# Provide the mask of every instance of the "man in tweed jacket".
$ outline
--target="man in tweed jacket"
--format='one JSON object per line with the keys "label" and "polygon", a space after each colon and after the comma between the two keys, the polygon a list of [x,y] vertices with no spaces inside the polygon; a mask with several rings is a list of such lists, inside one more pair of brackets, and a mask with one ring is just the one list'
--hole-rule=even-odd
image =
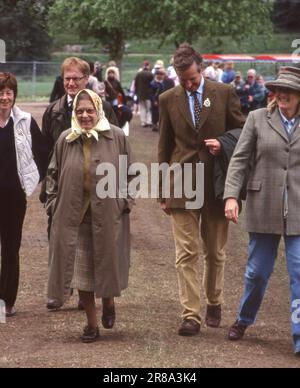
{"label": "man in tweed jacket", "polygon": [[[202,209],[192,210],[186,209],[187,198],[160,197],[161,209],[171,216],[176,249],[176,266],[178,275],[180,294],[180,301],[183,308],[182,321],[178,334],[188,336],[198,334],[201,325],[200,308],[200,296],[199,257],[200,243],[199,238],[200,232],[202,237],[205,263],[204,284],[207,302],[206,324],[212,327],[219,327],[221,319],[221,306],[223,302],[223,287],[225,260],[224,248],[227,240],[228,223],[224,216],[224,209],[222,201],[216,200],[214,190],[214,160],[221,150],[221,145],[217,138],[229,130],[243,127],[245,121],[240,108],[240,102],[234,90],[231,86],[207,80],[202,76],[201,68],[202,58],[190,45],[184,43],[177,51],[174,58],[174,65],[181,84],[160,96],[160,137],[158,150],[159,158],[159,163],[180,164],[191,163],[194,169],[192,180],[196,180],[195,165],[200,162],[204,162],[204,205]],[[171,190],[175,184],[171,179]]]}

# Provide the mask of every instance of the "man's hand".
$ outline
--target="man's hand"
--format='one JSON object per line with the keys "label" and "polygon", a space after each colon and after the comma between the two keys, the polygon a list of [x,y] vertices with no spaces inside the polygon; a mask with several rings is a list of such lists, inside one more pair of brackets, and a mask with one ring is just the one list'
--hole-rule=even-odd
{"label": "man's hand", "polygon": [[227,219],[228,220],[234,222],[236,225],[238,222],[239,210],[239,206],[237,200],[234,198],[229,198],[226,200],[225,209],[225,216]]}
{"label": "man's hand", "polygon": [[219,155],[221,151],[221,143],[216,139],[207,139],[206,141],[205,139],[205,144],[211,154],[215,156]]}
{"label": "man's hand", "polygon": [[160,203],[160,207],[162,211],[163,210],[169,217],[171,214],[171,213],[170,209],[167,208],[166,203],[162,202],[164,203]]}

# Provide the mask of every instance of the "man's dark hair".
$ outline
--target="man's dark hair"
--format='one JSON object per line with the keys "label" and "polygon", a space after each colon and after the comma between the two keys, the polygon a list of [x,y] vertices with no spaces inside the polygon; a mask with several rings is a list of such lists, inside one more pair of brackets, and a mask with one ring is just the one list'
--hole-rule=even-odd
{"label": "man's dark hair", "polygon": [[187,43],[182,43],[178,48],[174,56],[174,66],[175,70],[184,71],[186,70],[195,63],[198,65],[200,72],[202,61],[203,63],[203,59],[201,55],[195,51],[191,45]]}

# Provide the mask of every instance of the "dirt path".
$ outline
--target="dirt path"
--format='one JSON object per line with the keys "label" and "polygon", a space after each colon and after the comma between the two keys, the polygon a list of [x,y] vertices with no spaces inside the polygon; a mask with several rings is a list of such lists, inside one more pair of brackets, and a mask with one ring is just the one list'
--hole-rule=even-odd
{"label": "dirt path", "polygon": [[[48,312],[45,307],[46,301],[47,257],[48,251],[46,233],[46,216],[36,194],[29,200],[21,253],[21,278],[19,295],[17,305],[18,315],[8,321],[6,325],[0,325],[0,367],[198,367],[300,367],[300,361],[293,356],[289,319],[289,291],[284,259],[281,254],[257,323],[249,332],[243,343],[229,343],[226,339],[228,327],[234,320],[243,286],[243,275],[246,257],[247,239],[242,226],[232,227],[227,251],[228,255],[224,315],[221,329],[215,330],[203,328],[200,336],[193,338],[178,337],[177,331],[180,320],[180,309],[177,293],[177,283],[174,265],[174,246],[168,217],[161,214],[155,200],[139,200],[132,214],[132,264],[129,288],[117,302],[117,323],[112,331],[102,330],[102,341],[91,345],[81,344],[78,338],[85,323],[84,314],[76,310],[77,298],[73,297],[63,311],[54,313]],[[140,129],[136,118],[132,127],[130,140],[137,160],[148,162],[155,159],[158,136],[147,129]],[[45,104],[27,104],[21,106],[31,112],[40,121]],[[203,316],[206,309],[203,304]]]}

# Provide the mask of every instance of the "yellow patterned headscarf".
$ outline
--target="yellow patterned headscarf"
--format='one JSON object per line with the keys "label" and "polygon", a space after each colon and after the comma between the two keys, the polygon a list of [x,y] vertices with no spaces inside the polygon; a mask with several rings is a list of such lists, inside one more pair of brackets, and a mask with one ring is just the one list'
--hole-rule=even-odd
{"label": "yellow patterned headscarf", "polygon": [[[73,107],[72,117],[71,122],[71,132],[66,138],[66,142],[72,142],[79,138],[79,137],[83,135],[89,138],[93,136],[98,142],[99,136],[97,135],[101,132],[111,130],[110,125],[107,119],[106,119],[101,98],[97,94],[91,90],[87,89],[82,89],[76,96],[74,100]],[[76,110],[78,102],[78,98],[82,92],[86,92],[90,97],[97,112],[98,120],[95,126],[90,130],[86,130],[81,127],[77,119],[76,114]]]}

